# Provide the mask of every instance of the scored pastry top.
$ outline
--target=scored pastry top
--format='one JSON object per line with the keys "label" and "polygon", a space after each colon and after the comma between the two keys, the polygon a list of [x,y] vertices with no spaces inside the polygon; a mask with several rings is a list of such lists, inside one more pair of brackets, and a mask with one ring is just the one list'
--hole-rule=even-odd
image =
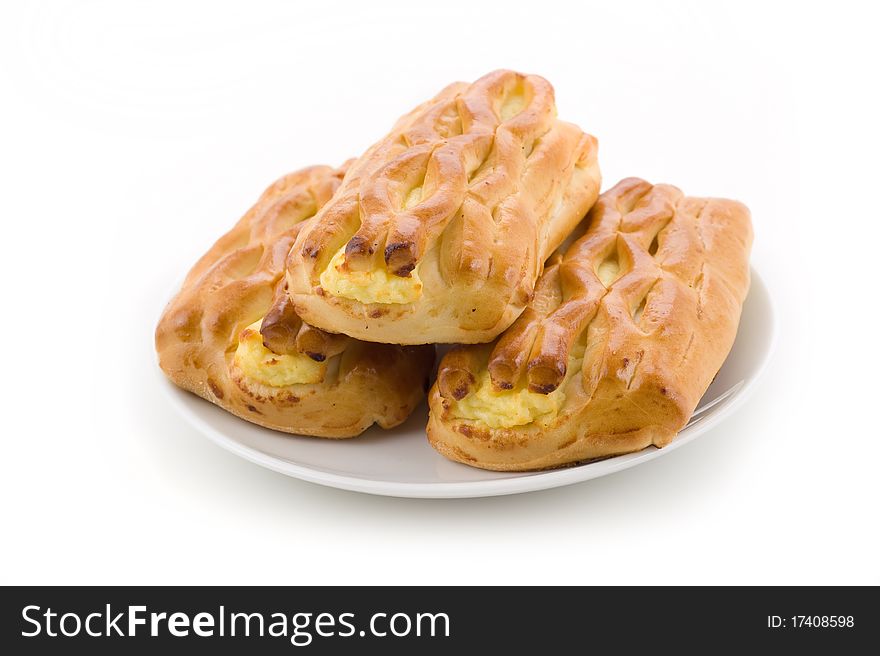
{"label": "scored pastry top", "polygon": [[290,267],[305,266],[312,286],[330,294],[364,303],[402,304],[415,302],[423,292],[419,266],[430,249],[439,246],[439,275],[449,284],[495,279],[502,286],[518,278],[527,252],[536,261],[535,241],[559,243],[570,225],[554,228],[560,234],[549,234],[546,218],[570,201],[565,190],[575,168],[595,167],[596,141],[573,125],[557,120],[552,86],[541,77],[497,70],[472,84],[455,83],[399,120],[390,133],[353,163],[336,196],[302,232],[291,255]]}
{"label": "scored pastry top", "polygon": [[[341,182],[346,168],[315,166],[284,176],[268,188],[245,216],[200,259],[188,274],[179,293],[168,305],[157,328],[156,341],[162,365],[175,369],[191,368],[210,372],[206,383],[222,395],[219,381],[225,376],[210,371],[223,365],[222,360],[243,343],[251,346],[249,355],[275,354],[279,356],[306,356],[314,362],[322,362],[343,350],[347,337],[323,332],[300,321],[286,300],[284,273],[286,257],[306,219],[311,218],[331,197]],[[270,307],[272,312],[285,314],[285,323],[276,322],[254,344],[253,334]],[[316,369],[303,362],[297,370],[307,370],[313,383]]]}
{"label": "scored pastry top", "polygon": [[434,346],[405,347],[362,342],[349,337],[320,330],[301,320],[286,295],[286,258],[300,230],[333,195],[345,174],[344,168],[313,167],[286,176],[270,186],[243,218],[211,247],[190,272],[178,294],[169,302],[157,326],[155,340],[161,368],[177,386],[195,393],[250,422],[286,432],[335,438],[355,437],[375,423],[385,429],[402,423],[423,397],[434,360]]}
{"label": "scored pastry top", "polygon": [[714,332],[723,342],[748,290],[748,251],[752,236],[748,210],[736,201],[685,197],[678,188],[668,185],[653,185],[636,178],[627,178],[600,197],[584,224],[587,230],[561,254],[550,259],[528,307],[505,333],[488,347],[460,347],[448,353],[441,364],[437,386],[442,397],[454,404],[479,389],[482,381],[489,381],[492,399],[508,390],[551,396],[573,383],[579,372],[578,396],[582,401],[594,398],[600,382],[614,382],[605,393],[618,399],[644,385],[655,385],[661,396],[679,400],[688,417],[704,388],[687,380],[677,386],[675,375],[695,353]]}

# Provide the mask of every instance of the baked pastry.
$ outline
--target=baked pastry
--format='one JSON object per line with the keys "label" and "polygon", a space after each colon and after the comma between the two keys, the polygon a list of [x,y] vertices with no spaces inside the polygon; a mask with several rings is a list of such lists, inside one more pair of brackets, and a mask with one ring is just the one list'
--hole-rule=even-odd
{"label": "baked pastry", "polygon": [[456,83],[400,119],[389,134],[353,163],[338,192],[299,235],[288,262],[288,289],[298,314],[311,325],[370,341],[403,344],[488,342],[509,326],[526,306],[545,262],[598,197],[599,177],[596,140],[574,125],[557,120],[552,86],[541,77],[497,70],[472,84]]}
{"label": "baked pastry", "polygon": [[424,396],[434,357],[434,346],[405,347],[366,343],[313,328],[298,319],[286,295],[283,263],[304,221],[312,216],[329,200],[343,178],[344,170],[318,166],[287,175],[268,188],[251,210],[197,262],[159,320],[155,338],[161,368],[174,383],[253,423],[281,431],[336,438],[356,436],[375,422],[386,429],[402,422]]}
{"label": "baked pastry", "polygon": [[429,440],[444,456],[478,467],[496,470],[529,470],[550,468],[668,444],[685,425],[732,347],[749,282],[748,257],[753,236],[747,207],[731,200],[684,197],[679,189],[629,177],[601,196],[585,221],[586,232],[561,255],[554,255],[538,284],[534,298],[518,320],[495,343],[454,348],[443,358],[430,396]]}

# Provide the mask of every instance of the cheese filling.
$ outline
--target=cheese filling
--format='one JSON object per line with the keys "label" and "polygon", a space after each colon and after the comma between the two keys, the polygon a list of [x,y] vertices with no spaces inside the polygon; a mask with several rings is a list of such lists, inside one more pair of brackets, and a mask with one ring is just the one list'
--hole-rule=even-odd
{"label": "cheese filling", "polygon": [[460,419],[477,420],[491,428],[507,428],[529,424],[538,421],[548,421],[557,415],[565,399],[561,386],[549,394],[534,393],[525,388],[509,390],[497,390],[493,387],[488,371],[484,371],[479,379],[477,389],[453,405],[453,416]]}
{"label": "cheese filling", "polygon": [[274,387],[282,387],[299,384],[315,384],[323,381],[327,367],[327,362],[319,363],[304,354],[276,354],[264,346],[260,331],[261,319],[243,330],[239,338],[239,343],[234,356],[234,363],[245,375],[263,384]]}
{"label": "cheese filling", "polygon": [[352,299],[362,303],[403,304],[414,302],[422,295],[422,283],[418,274],[418,267],[410,273],[410,277],[402,277],[389,273],[385,268],[373,269],[366,271],[349,271],[344,266],[344,246],[334,255],[325,271],[320,276],[321,287],[332,295]]}

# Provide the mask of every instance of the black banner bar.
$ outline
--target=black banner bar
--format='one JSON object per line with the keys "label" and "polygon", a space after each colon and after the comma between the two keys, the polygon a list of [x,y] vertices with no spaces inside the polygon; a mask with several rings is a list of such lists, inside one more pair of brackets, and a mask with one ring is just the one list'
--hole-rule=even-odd
{"label": "black banner bar", "polygon": [[332,654],[382,650],[384,654],[440,654],[483,646],[497,651],[554,653],[571,647],[588,651],[610,643],[627,652],[646,641],[658,648],[707,652],[730,648],[759,646],[786,648],[804,646],[835,651],[876,643],[880,613],[876,588],[740,588],[354,587],[8,587],[2,589],[2,645],[6,654],[59,653],[82,648],[93,654],[118,654],[135,647],[171,654],[227,646],[248,652]]}

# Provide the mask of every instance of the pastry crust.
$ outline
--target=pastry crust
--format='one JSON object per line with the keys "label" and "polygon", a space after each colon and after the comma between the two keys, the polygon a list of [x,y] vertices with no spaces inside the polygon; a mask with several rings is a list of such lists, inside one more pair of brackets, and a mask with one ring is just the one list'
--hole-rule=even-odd
{"label": "pastry crust", "polygon": [[[679,189],[629,177],[601,196],[585,221],[586,232],[561,255],[554,255],[538,284],[534,299],[512,327],[492,344],[457,347],[444,357],[430,395],[429,441],[445,457],[479,467],[496,470],[530,470],[551,468],[668,444],[685,425],[732,347],[749,282],[748,257],[753,236],[748,209],[738,201],[684,197]],[[492,387],[482,392],[486,399],[503,398],[505,393],[546,395],[560,404],[558,411],[536,417],[530,424],[491,427],[483,420],[466,417],[481,382]]]}
{"label": "pastry crust", "polygon": [[[552,86],[544,78],[501,70],[485,76],[472,84],[455,83],[399,120],[390,133],[351,165],[338,193],[301,232],[290,255],[287,275],[289,292],[299,315],[312,325],[369,341],[402,344],[447,343],[489,342],[512,323],[528,303],[547,256],[557,248],[597,198],[600,179],[596,140],[574,125],[557,120]],[[321,276],[327,272],[342,277],[349,291],[326,288]],[[375,276],[378,282],[362,289],[347,284],[346,276],[361,280]]]}
{"label": "pastry crust", "polygon": [[[179,293],[168,304],[157,326],[155,340],[161,368],[176,385],[192,392],[253,423],[281,431],[332,438],[355,437],[375,422],[386,429],[402,422],[423,398],[434,357],[434,346],[406,347],[364,343],[344,336],[326,333],[301,322],[291,307],[279,301],[286,299],[284,273],[285,259],[301,227],[331,198],[343,178],[344,170],[319,165],[290,174],[272,184],[236,226],[217,241],[190,271]],[[320,383],[271,386],[244,374],[234,359],[240,339],[254,332],[247,328],[265,316],[270,309],[284,316],[287,333],[277,328],[262,335],[262,344],[277,354],[304,354],[321,365],[323,379]]]}

